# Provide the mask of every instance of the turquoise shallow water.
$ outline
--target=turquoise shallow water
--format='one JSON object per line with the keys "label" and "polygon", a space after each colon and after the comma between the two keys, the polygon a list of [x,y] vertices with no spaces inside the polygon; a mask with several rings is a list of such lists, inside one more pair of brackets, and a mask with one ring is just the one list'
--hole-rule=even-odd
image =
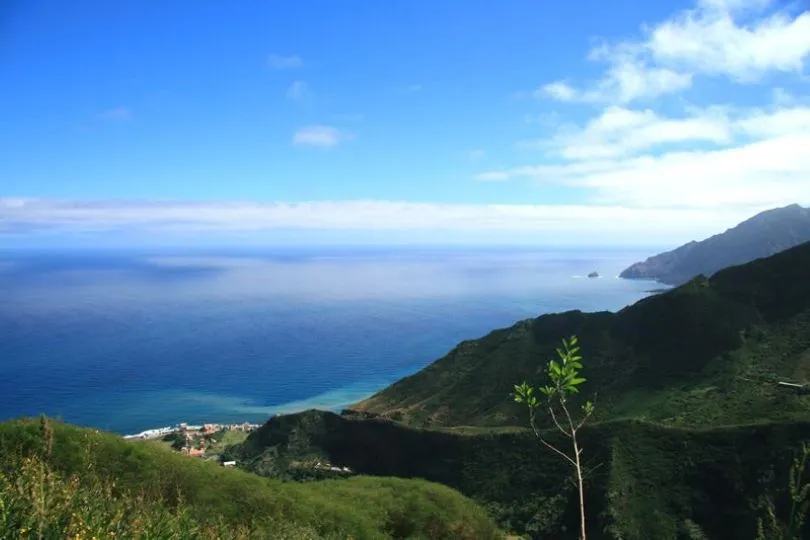
{"label": "turquoise shallow water", "polygon": [[[269,415],[315,407],[337,410],[430,363],[461,341],[539,314],[567,310],[617,310],[645,296],[652,284],[616,279],[620,270],[649,252],[503,249],[329,249],[238,252],[3,252],[0,261],[0,419],[45,413],[76,423],[126,433],[181,422],[265,420]],[[592,269],[601,272],[601,279],[584,278]]]}

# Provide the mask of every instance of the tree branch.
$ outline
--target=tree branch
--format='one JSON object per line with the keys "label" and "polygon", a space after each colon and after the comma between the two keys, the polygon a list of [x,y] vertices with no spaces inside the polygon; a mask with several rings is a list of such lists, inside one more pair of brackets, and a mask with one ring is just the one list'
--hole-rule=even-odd
{"label": "tree branch", "polygon": [[561,425],[558,421],[555,414],[553,410],[553,406],[550,404],[548,408],[551,416],[555,424],[560,431],[568,437],[571,438],[572,434],[566,431]]}
{"label": "tree branch", "polygon": [[585,423],[594,411],[595,410],[597,395],[598,394],[594,393],[594,397],[590,411],[586,412],[585,416],[582,419],[577,426],[576,430],[578,431]]}
{"label": "tree branch", "polygon": [[592,411],[588,412],[587,412],[578,424],[576,428],[577,431],[582,427],[591,415]]}
{"label": "tree branch", "polygon": [[530,408],[530,424],[536,436],[540,441],[544,445],[564,458],[576,468],[576,464],[575,460],[571,458],[565,453],[558,449],[554,446],[546,441],[536,426],[534,410]]}
{"label": "tree branch", "polygon": [[577,428],[574,427],[574,424],[567,407],[561,397],[561,406],[567,418],[569,425],[571,429],[572,438],[575,433],[577,429]]}

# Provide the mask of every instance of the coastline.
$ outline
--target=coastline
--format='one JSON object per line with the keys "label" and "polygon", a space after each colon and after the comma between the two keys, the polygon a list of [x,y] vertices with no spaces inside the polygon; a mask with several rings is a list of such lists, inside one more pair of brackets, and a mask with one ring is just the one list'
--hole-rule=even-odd
{"label": "coastline", "polygon": [[124,439],[130,440],[134,439],[149,440],[163,437],[173,433],[185,431],[207,431],[212,432],[225,430],[240,431],[251,431],[259,428],[261,424],[247,422],[232,424],[206,423],[199,425],[190,425],[184,422],[171,426],[148,429],[135,434],[128,434],[120,436]]}

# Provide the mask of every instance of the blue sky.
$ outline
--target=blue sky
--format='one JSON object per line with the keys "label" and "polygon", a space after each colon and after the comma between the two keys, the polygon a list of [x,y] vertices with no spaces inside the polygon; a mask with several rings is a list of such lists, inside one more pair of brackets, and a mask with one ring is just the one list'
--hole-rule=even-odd
{"label": "blue sky", "polygon": [[806,3],[759,0],[638,1],[589,2],[389,1],[205,2],[11,0],[0,9],[0,242],[26,243],[64,238],[92,242],[103,236],[125,242],[206,236],[222,242],[272,238],[415,242],[671,243],[711,234],[765,208],[810,200],[810,109],[807,60],[810,53],[810,14]]}

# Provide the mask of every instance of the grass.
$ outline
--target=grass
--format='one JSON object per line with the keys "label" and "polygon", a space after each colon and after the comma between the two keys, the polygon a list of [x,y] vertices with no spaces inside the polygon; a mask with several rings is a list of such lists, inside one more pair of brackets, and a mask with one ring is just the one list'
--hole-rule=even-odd
{"label": "grass", "polygon": [[218,457],[230,446],[244,442],[250,433],[239,430],[224,430],[215,434],[214,438],[217,442],[211,445],[206,452],[206,456]]}
{"label": "grass", "polygon": [[499,538],[503,536],[482,508],[450,488],[420,480],[360,477],[303,484],[284,483],[177,454],[155,445],[130,443],[113,435],[48,421],[22,420],[0,424],[0,505],[3,521],[1,538],[80,538],[120,536],[142,538],[347,538],[363,539],[406,538]]}

